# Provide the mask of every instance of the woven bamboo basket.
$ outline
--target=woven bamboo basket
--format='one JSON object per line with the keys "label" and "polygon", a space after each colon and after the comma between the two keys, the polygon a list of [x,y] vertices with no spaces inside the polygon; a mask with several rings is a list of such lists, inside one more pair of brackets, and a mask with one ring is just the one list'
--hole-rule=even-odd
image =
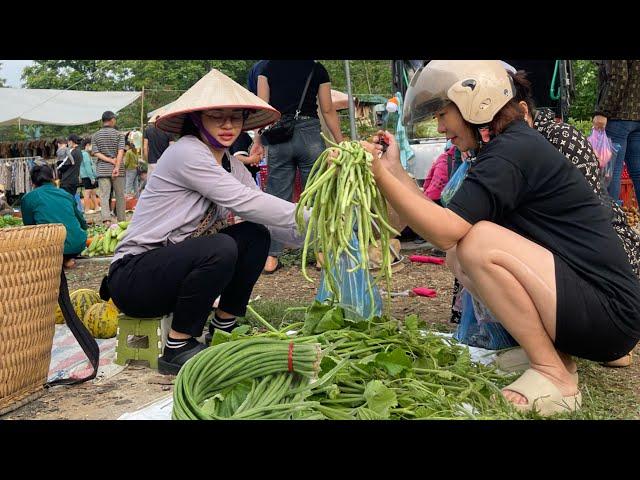
{"label": "woven bamboo basket", "polygon": [[17,408],[41,394],[48,375],[53,338],[55,331],[55,312],[59,289],[63,249],[66,231],[62,224],[42,225],[0,229],[0,415]]}

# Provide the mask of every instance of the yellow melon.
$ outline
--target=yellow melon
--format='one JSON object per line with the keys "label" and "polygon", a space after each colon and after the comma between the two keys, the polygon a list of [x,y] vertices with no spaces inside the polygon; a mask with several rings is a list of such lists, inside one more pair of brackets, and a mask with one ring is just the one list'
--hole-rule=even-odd
{"label": "yellow melon", "polygon": [[76,313],[81,321],[90,307],[102,301],[97,291],[90,289],[83,289],[74,290],[70,295],[70,299]]}
{"label": "yellow melon", "polygon": [[84,316],[83,323],[94,337],[104,339],[113,337],[117,334],[118,316],[119,313],[116,307],[108,302],[103,302],[94,305],[89,308]]}
{"label": "yellow melon", "polygon": [[61,309],[59,305],[56,305],[55,316],[55,323],[58,324],[64,324],[65,322]]}
{"label": "yellow melon", "polygon": [[[98,292],[90,289],[79,289],[70,293],[70,297],[71,303],[79,319],[82,321],[87,310],[94,304],[102,302]],[[64,324],[65,320],[58,304],[55,311],[55,324]]]}

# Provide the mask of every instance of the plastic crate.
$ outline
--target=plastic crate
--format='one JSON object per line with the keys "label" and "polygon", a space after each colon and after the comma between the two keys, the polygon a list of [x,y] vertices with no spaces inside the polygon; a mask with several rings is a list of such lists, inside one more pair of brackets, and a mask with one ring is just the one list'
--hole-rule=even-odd
{"label": "plastic crate", "polygon": [[638,208],[638,203],[633,184],[632,180],[628,178],[623,178],[621,181],[620,200],[622,200],[624,206],[626,206]]}
{"label": "plastic crate", "polygon": [[[292,200],[294,203],[298,201],[300,197],[302,190],[300,171],[296,169],[296,174],[294,182],[293,196]],[[261,165],[258,174],[259,175],[260,187],[263,191],[266,191],[268,176],[268,165]]]}

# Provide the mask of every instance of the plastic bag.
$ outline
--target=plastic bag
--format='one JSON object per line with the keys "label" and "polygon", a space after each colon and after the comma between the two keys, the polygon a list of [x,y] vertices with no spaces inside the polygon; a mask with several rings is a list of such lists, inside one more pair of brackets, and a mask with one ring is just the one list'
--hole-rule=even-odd
{"label": "plastic bag", "polygon": [[[325,268],[331,268],[331,272],[337,281],[340,298],[340,303],[345,309],[345,317],[353,320],[368,319],[382,314],[382,299],[377,286],[373,282],[369,270],[359,268],[352,272],[348,272],[357,264],[346,253],[342,253],[338,262],[338,267],[337,271],[332,268],[330,259],[325,257]],[[319,302],[323,302],[333,297],[326,285],[324,267],[321,276],[321,283],[316,298]],[[352,253],[359,263],[362,259],[356,232],[354,232],[350,244]],[[372,282],[373,298],[373,304],[368,287],[369,282]]]}
{"label": "plastic bag", "polygon": [[470,162],[464,161],[456,170],[448,182],[445,186],[441,193],[441,199],[442,205],[446,207],[462,184],[467,175],[468,169],[470,165]]}
{"label": "plastic bag", "polygon": [[616,161],[617,155],[621,147],[621,145],[617,143],[612,143],[612,154],[608,162],[604,167],[600,169],[602,180],[601,178],[601,182],[606,190],[612,181],[614,168]]}
{"label": "plastic bag", "polygon": [[613,145],[610,139],[606,134],[605,129],[597,129],[593,128],[591,133],[587,140],[589,141],[598,159],[600,168],[603,169],[610,161],[612,157],[618,150],[614,151]]}
{"label": "plastic bag", "polygon": [[475,316],[479,324],[486,323],[498,323],[498,321],[484,304],[479,300],[472,296],[473,306]]}
{"label": "plastic bag", "polygon": [[462,296],[462,314],[458,328],[453,337],[459,342],[470,346],[493,350],[498,350],[518,346],[518,344],[500,323],[480,323],[476,319],[472,295],[465,289],[463,289]]}

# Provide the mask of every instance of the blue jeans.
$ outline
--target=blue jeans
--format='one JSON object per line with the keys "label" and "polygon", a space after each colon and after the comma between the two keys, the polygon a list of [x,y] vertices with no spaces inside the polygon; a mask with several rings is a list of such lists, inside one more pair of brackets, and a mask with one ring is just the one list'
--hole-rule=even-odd
{"label": "blue jeans", "polygon": [[138,174],[137,169],[126,169],[125,174],[125,194],[135,194],[137,190],[137,186]]}
{"label": "blue jeans", "polygon": [[621,176],[624,164],[626,163],[629,174],[633,182],[636,196],[640,195],[640,121],[612,120],[608,120],[606,127],[606,133],[614,143],[619,143],[621,147],[616,157],[613,172],[613,177],[608,189],[611,196],[616,200],[619,198],[621,187]]}
{"label": "blue jeans", "polygon": [[[295,125],[293,137],[287,142],[268,146],[267,153],[268,176],[266,192],[277,197],[288,201],[292,200],[296,169],[300,170],[302,185],[303,190],[310,172],[315,161],[325,149],[325,145],[320,135],[321,129],[319,118],[307,118],[299,119]],[[284,247],[282,243],[272,239],[268,255],[277,257],[282,254]]]}

